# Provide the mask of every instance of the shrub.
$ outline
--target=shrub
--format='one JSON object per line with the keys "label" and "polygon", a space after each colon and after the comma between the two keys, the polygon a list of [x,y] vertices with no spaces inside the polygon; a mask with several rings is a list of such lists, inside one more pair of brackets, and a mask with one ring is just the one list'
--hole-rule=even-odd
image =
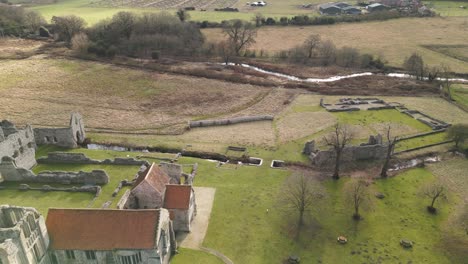
{"label": "shrub", "polygon": [[81,32],[79,33],[74,35],[71,40],[72,50],[73,50],[80,54],[84,54],[87,53],[89,46],[89,41],[88,37],[85,33]]}
{"label": "shrub", "polygon": [[160,58],[160,52],[158,51],[153,51],[151,54],[152,59],[157,60]]}

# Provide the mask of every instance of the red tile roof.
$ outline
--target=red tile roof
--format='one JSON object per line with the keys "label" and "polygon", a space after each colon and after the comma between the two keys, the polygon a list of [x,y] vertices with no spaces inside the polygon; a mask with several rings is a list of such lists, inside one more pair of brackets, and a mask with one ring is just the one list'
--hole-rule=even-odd
{"label": "red tile roof", "polygon": [[98,209],[55,209],[51,208],[48,212],[46,223],[47,228],[51,241],[51,248],[57,250],[102,250],[125,249],[152,249],[156,247],[157,233],[159,221],[160,211],[155,209],[139,210],[120,210]]}
{"label": "red tile roof", "polygon": [[158,191],[162,194],[164,191],[166,187],[166,185],[170,183],[170,177],[157,166],[154,162],[151,166],[145,173],[138,177],[133,187],[133,189],[135,188],[144,182],[148,183],[151,187]]}
{"label": "red tile roof", "polygon": [[189,209],[190,205],[190,199],[192,191],[192,186],[190,185],[166,185],[166,189],[164,201],[164,208],[169,209]]}

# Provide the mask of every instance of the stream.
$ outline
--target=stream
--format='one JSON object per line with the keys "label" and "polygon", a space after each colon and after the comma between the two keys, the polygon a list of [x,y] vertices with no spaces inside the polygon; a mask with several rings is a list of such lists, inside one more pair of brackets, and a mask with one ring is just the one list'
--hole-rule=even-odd
{"label": "stream", "polygon": [[431,157],[419,158],[413,159],[403,162],[397,164],[391,167],[388,171],[397,171],[405,169],[407,169],[419,166],[426,163],[434,163],[442,161],[440,160],[442,159],[438,156],[433,156]]}
{"label": "stream", "polygon": [[[345,75],[334,76],[326,78],[302,78],[295,76],[276,72],[270,71],[254,66],[248,64],[222,63],[222,65],[226,65],[233,66],[237,65],[246,68],[254,70],[263,73],[278,77],[287,79],[293,81],[305,82],[316,83],[320,83],[333,82],[338,81],[343,79],[354,78],[364,76],[379,75],[381,74],[377,74],[370,72],[366,72],[353,74]],[[413,76],[408,74],[400,73],[389,73],[384,76],[399,78],[416,78]],[[457,82],[468,83],[468,79],[458,78],[453,78],[448,81]],[[442,78],[437,78],[437,80],[445,80]]]}

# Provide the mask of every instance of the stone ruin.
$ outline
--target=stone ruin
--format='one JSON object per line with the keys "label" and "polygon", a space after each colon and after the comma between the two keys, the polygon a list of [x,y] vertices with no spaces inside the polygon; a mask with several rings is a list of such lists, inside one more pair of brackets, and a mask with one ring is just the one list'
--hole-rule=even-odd
{"label": "stone ruin", "polygon": [[29,169],[36,165],[35,155],[36,149],[36,144],[34,138],[34,133],[32,127],[28,125],[25,128],[21,129],[16,128],[14,124],[6,120],[0,121],[0,159],[3,157],[9,157],[14,160],[17,165],[24,168]]}
{"label": "stone ruin", "polygon": [[82,116],[78,113],[72,113],[70,119],[69,126],[64,128],[34,128],[34,133],[35,141],[37,145],[54,145],[62,147],[70,148],[74,148],[78,147],[78,145],[83,143],[86,137],[84,128],[84,124]]}
{"label": "stone ruin", "polygon": [[327,111],[332,112],[354,111],[367,110],[395,109],[395,107],[393,104],[389,104],[382,100],[377,98],[341,98],[338,103],[334,104],[325,103],[323,97],[320,101],[320,106],[324,107]]}
{"label": "stone ruin", "polygon": [[[345,162],[361,161],[370,160],[380,160],[385,158],[387,153],[388,145],[384,144],[383,141],[382,136],[379,134],[375,136],[371,135],[369,138],[368,142],[360,144],[359,146],[348,146],[343,149],[342,157],[342,161]],[[315,141],[310,141],[305,144],[303,151],[303,154],[308,155],[314,165],[323,166],[329,165],[333,163],[336,157],[336,152],[331,148],[328,150],[320,150],[316,149],[315,145]]]}

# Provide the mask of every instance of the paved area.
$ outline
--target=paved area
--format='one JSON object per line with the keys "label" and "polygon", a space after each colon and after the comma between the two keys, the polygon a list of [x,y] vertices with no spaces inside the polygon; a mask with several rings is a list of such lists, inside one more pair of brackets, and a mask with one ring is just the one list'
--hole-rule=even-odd
{"label": "paved area", "polygon": [[191,229],[191,233],[179,232],[176,236],[177,241],[180,247],[195,249],[200,249],[201,247],[207,231],[211,212],[215,195],[216,189],[207,187],[194,187],[196,201],[197,203],[197,214],[192,222]]}

